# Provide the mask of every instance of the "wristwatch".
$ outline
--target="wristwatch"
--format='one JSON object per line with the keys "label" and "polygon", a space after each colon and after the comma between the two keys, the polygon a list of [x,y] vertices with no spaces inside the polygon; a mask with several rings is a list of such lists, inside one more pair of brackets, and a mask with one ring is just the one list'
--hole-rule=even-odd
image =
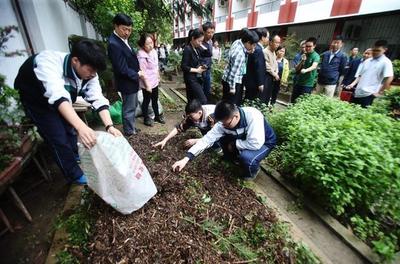
{"label": "wristwatch", "polygon": [[112,124],[108,124],[110,125],[105,126],[105,131],[108,132],[109,128],[114,127],[114,125]]}

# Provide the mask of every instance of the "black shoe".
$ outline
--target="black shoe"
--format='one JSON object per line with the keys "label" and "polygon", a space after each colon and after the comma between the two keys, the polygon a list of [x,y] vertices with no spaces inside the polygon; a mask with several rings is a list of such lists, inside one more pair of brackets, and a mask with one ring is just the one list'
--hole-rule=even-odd
{"label": "black shoe", "polygon": [[157,123],[165,124],[165,122],[166,124],[165,119],[163,115],[159,115],[155,117],[154,121],[159,122]]}
{"label": "black shoe", "polygon": [[153,120],[149,117],[145,117],[144,120],[144,124],[147,126],[153,126],[154,124]]}

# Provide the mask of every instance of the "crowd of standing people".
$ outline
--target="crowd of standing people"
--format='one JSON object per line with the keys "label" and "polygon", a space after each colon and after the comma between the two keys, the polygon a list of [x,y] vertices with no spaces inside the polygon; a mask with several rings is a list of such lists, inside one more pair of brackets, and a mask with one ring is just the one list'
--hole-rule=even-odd
{"label": "crowd of standing people", "polygon": [[[265,27],[252,30],[245,28],[240,32],[240,38],[234,41],[229,49],[225,67],[222,78],[222,98],[240,106],[244,99],[253,100],[257,98],[270,107],[274,108],[280,89],[288,91],[289,73],[293,71],[293,86],[290,103],[294,103],[301,95],[314,93],[332,97],[336,96],[364,107],[370,106],[375,98],[382,95],[384,90],[388,89],[393,77],[393,69],[391,61],[384,55],[387,49],[387,41],[383,40],[376,41],[373,46],[365,50],[362,56],[358,55],[358,47],[352,47],[349,56],[343,51],[344,41],[340,35],[335,36],[331,42],[328,50],[320,54],[316,53],[317,39],[312,37],[300,42],[299,52],[294,56],[291,69],[289,61],[285,58],[286,50],[285,43],[279,35],[271,35]],[[204,103],[207,98],[209,102],[209,92],[211,57],[217,60],[221,60],[221,52],[218,41],[211,42],[213,30],[212,24],[205,24],[202,29],[190,30],[188,38],[188,43],[198,40],[199,45],[185,48],[195,50],[198,55],[196,61],[192,61],[192,71],[197,73],[196,85],[185,81],[189,99],[197,99]],[[187,70],[186,64],[189,54],[184,52],[182,60],[182,68],[186,79],[190,73]],[[350,95],[345,99],[341,96],[342,92]],[[198,91],[197,95],[193,95],[192,90]],[[203,83],[203,91],[199,88]],[[210,63],[204,64],[204,59]],[[208,32],[206,39],[204,32]]]}
{"label": "crowd of standing people", "polygon": [[[258,173],[261,161],[269,154],[276,144],[275,133],[261,112],[254,107],[241,107],[244,98],[251,100],[258,98],[272,108],[276,102],[280,87],[288,87],[289,63],[285,56],[286,49],[280,36],[270,34],[266,27],[253,30],[242,29],[240,38],[233,42],[228,52],[227,61],[222,77],[222,100],[215,105],[209,104],[211,93],[211,68],[213,63],[221,60],[222,54],[219,43],[213,40],[215,29],[212,23],[206,22],[201,28],[190,30],[181,63],[188,99],[183,120],[161,141],[153,146],[164,148],[168,140],[191,127],[199,128],[204,137],[185,141],[185,146],[190,147],[184,158],[174,163],[172,167],[173,171],[181,171],[187,163],[208,148],[223,152],[223,157],[241,166],[244,179],[254,179]],[[28,58],[21,67],[15,81],[15,87],[19,92],[26,114],[32,119],[42,137],[52,148],[56,161],[69,182],[86,184],[86,177],[79,166],[80,160],[77,145],[77,136],[88,149],[96,145],[96,133],[79,118],[71,105],[81,95],[98,113],[107,132],[115,136],[122,136],[121,132],[115,128],[109,113],[109,101],[103,96],[97,72],[106,69],[106,58],[103,50],[90,40],[82,40],[74,44],[70,53],[43,51]],[[343,41],[338,35],[331,43],[329,50],[319,55],[315,50],[318,41],[312,37],[300,43],[300,50],[294,59],[294,83],[291,102],[295,103],[298,97],[313,91],[332,97],[341,89],[354,91],[350,101],[365,107],[371,105],[374,98],[381,95],[389,86],[393,78],[392,62],[384,54],[387,49],[387,41],[379,40],[359,58],[358,49],[354,46],[350,58],[342,51]],[[118,14],[113,18],[114,30],[108,39],[108,55],[112,65],[116,88],[122,99],[123,134],[128,138],[139,133],[135,121],[139,90],[143,93],[142,111],[145,125],[152,126],[155,121],[164,124],[165,120],[158,106],[158,89],[160,81],[160,72],[168,59],[168,51],[163,43],[156,51],[153,35],[145,33],[140,36],[137,53],[128,40],[132,32],[133,20],[125,14]],[[148,112],[150,103],[155,115],[153,120]]]}

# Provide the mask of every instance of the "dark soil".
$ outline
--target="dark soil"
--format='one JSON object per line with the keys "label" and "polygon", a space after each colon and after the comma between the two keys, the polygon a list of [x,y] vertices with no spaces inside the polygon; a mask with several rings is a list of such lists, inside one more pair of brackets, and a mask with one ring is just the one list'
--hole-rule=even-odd
{"label": "dark soil", "polygon": [[[131,144],[147,166],[159,192],[141,209],[127,216],[122,215],[97,198],[94,203],[96,221],[92,238],[88,246],[90,254],[86,257],[80,257],[81,262],[98,263],[249,263],[241,261],[250,259],[239,248],[244,245],[257,254],[252,260],[257,263],[292,263],[294,259],[292,250],[288,251],[284,239],[273,232],[278,221],[275,214],[261,203],[253,191],[243,186],[237,177],[233,175],[237,168],[228,166],[214,153],[204,153],[193,162],[189,162],[184,171],[180,173],[171,172],[171,167],[174,162],[184,156],[185,150],[181,149],[183,138],[179,136],[171,140],[163,151],[152,148],[151,144],[159,141],[163,137],[141,134],[132,139]],[[236,245],[223,249],[224,239],[239,234],[241,230],[245,230],[247,235],[239,235]],[[257,230],[262,235],[257,235]]]}

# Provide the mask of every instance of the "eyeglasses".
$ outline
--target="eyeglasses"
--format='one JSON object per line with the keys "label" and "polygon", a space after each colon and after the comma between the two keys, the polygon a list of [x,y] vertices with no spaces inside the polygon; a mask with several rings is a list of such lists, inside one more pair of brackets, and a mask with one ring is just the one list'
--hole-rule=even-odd
{"label": "eyeglasses", "polygon": [[235,115],[233,116],[232,117],[228,124],[223,123],[223,127],[228,128],[230,127],[232,123],[234,118],[235,118]]}

